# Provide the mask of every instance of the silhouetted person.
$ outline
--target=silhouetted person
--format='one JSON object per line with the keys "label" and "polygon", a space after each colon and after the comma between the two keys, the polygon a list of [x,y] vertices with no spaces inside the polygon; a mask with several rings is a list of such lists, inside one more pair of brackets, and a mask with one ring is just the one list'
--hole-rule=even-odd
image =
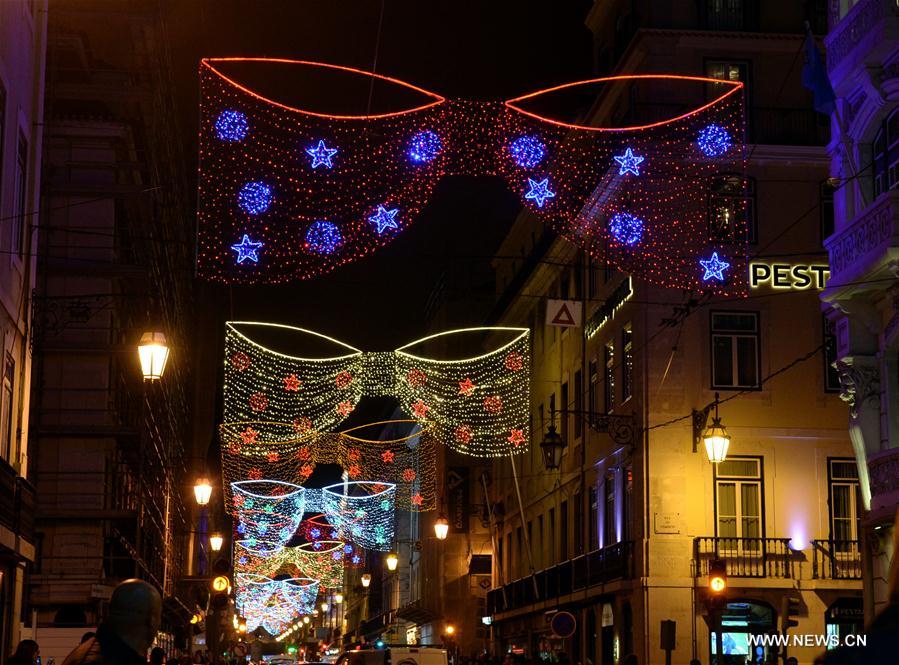
{"label": "silhouetted person", "polygon": [[7,665],[36,665],[40,652],[38,643],[33,640],[28,639],[20,641],[15,652],[7,661]]}
{"label": "silhouetted person", "polygon": [[98,628],[96,636],[86,641],[67,656],[62,665],[146,665],[146,653],[152,644],[161,624],[162,601],[158,591],[148,583],[135,579],[123,581],[116,587],[110,599],[108,617]]}
{"label": "silhouetted person", "polygon": [[90,639],[94,638],[96,634],[95,632],[91,631],[84,633],[80,641],[82,644]]}
{"label": "silhouetted person", "polygon": [[701,661],[698,659],[691,659],[690,664],[688,665],[701,665]]}
{"label": "silhouetted person", "polygon": [[164,665],[166,658],[166,653],[164,649],[160,647],[154,647],[150,653],[149,661],[150,665]]}
{"label": "silhouetted person", "polygon": [[785,664],[788,665],[798,665],[798,660],[795,656],[791,656],[786,659]]}
{"label": "silhouetted person", "polygon": [[627,654],[622,661],[622,665],[638,665],[638,660],[636,654]]}

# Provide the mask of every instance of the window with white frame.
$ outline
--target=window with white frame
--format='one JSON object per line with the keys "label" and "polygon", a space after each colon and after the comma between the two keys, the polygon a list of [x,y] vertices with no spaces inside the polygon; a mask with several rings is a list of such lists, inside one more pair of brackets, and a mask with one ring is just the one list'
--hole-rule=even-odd
{"label": "window with white frame", "polygon": [[856,461],[851,458],[842,459],[834,458],[828,460],[829,470],[830,537],[834,542],[834,551],[839,552],[853,551],[859,538],[859,518],[860,514],[859,505],[859,482]]}
{"label": "window with white frame", "polygon": [[758,312],[728,311],[714,311],[710,313],[712,389],[760,389],[760,329]]}
{"label": "window with white frame", "polygon": [[760,539],[764,537],[762,516],[763,512],[763,502],[762,459],[757,457],[730,457],[721,463],[714,465],[716,524],[716,536],[723,539],[722,548],[729,550],[741,549],[755,552],[760,546]]}

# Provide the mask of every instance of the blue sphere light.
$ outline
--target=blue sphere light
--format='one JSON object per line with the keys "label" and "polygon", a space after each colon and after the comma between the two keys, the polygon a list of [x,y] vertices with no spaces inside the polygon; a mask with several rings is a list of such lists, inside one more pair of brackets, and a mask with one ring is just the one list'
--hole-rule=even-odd
{"label": "blue sphere light", "polygon": [[617,212],[612,217],[609,223],[609,230],[612,235],[618,242],[629,246],[633,246],[641,240],[644,227],[644,223],[642,219],[626,212]]}
{"label": "blue sphere light", "polygon": [[248,122],[246,116],[241,112],[233,110],[224,110],[219,115],[215,123],[215,129],[218,139],[227,142],[238,142],[242,140],[246,137],[248,130]]}
{"label": "blue sphere light", "polygon": [[415,134],[411,139],[408,152],[408,156],[412,162],[421,164],[431,162],[441,151],[443,146],[440,137],[434,132],[430,130],[424,130]]}
{"label": "blue sphere light", "polygon": [[311,224],[307,230],[305,238],[305,247],[309,250],[318,254],[330,254],[335,251],[342,241],[342,236],[338,227],[333,223],[326,221],[316,221]]}
{"label": "blue sphere light", "polygon": [[238,195],[238,204],[244,211],[251,215],[257,215],[266,211],[270,206],[272,202],[273,194],[271,187],[262,182],[247,182],[241,189]]}
{"label": "blue sphere light", "polygon": [[518,166],[529,169],[539,164],[545,158],[545,146],[543,142],[535,136],[526,135],[518,138],[510,144],[509,150],[512,157]]}
{"label": "blue sphere light", "polygon": [[700,149],[706,156],[713,157],[718,157],[726,153],[730,148],[732,143],[731,138],[726,129],[716,124],[710,124],[701,130],[697,139],[697,144]]}

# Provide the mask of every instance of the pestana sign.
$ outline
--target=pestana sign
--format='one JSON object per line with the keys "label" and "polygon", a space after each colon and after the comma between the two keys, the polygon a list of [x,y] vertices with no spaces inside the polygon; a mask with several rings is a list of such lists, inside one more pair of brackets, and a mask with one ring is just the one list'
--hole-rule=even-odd
{"label": "pestana sign", "polygon": [[766,286],[776,289],[789,290],[802,290],[812,288],[819,290],[824,288],[829,277],[830,270],[828,265],[795,264],[779,263],[760,263],[752,262],[750,266],[750,287],[754,289]]}

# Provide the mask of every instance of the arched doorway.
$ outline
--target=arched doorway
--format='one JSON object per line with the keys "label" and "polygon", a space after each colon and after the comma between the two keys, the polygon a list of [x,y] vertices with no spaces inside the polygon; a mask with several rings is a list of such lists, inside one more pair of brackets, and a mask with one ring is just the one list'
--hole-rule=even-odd
{"label": "arched doorway", "polygon": [[717,654],[716,633],[717,627],[713,622],[710,626],[709,661],[711,665],[759,665],[771,662],[776,648],[768,646],[751,644],[750,635],[760,635],[776,632],[776,614],[772,606],[765,602],[748,599],[737,599],[727,603],[721,614],[722,650],[723,657],[718,658]]}

